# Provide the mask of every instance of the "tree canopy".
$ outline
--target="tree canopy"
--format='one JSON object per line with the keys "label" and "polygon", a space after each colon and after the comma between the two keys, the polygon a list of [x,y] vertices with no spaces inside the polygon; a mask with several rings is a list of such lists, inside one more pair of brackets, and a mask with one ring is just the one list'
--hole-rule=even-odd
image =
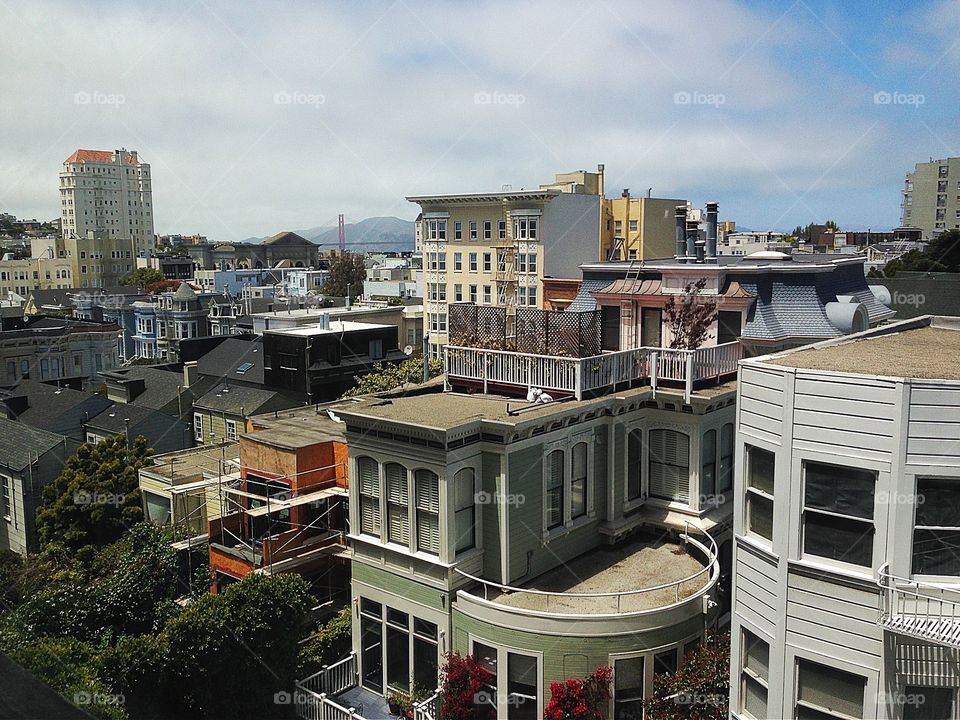
{"label": "tree canopy", "polygon": [[156,269],[147,267],[138,268],[122,278],[121,283],[122,285],[142,288],[146,288],[165,279],[165,277],[162,272]]}
{"label": "tree canopy", "polygon": [[882,272],[885,277],[894,277],[897,272],[942,272],[955,273],[960,272],[960,230],[954,229],[943,233],[930,241],[925,251],[912,250],[886,264]]}
{"label": "tree canopy", "polygon": [[126,530],[143,519],[138,478],[139,469],[149,464],[149,450],[143,437],[138,437],[129,448],[125,437],[120,435],[107,438],[96,444],[84,444],[69,458],[57,479],[43,490],[42,502],[37,512],[37,530],[42,545],[60,543],[70,551],[89,557],[95,547],[102,547],[118,540]]}
{"label": "tree canopy", "polygon": [[347,297],[348,291],[355,298],[360,296],[363,292],[363,285],[366,275],[366,269],[364,263],[364,258],[363,254],[346,253],[331,261],[328,273],[321,291],[326,295],[338,297]]}
{"label": "tree canopy", "polygon": [[[346,397],[354,396],[396,389],[408,383],[416,384],[422,382],[423,374],[423,357],[409,359],[397,365],[375,362],[371,373],[355,376],[355,385],[343,395]],[[438,359],[429,360],[430,377],[435,377],[443,371],[442,361]]]}
{"label": "tree canopy", "polygon": [[646,720],[728,720],[730,641],[729,632],[722,635],[709,635],[706,641],[685,655],[677,672],[654,675],[653,694],[643,702]]}

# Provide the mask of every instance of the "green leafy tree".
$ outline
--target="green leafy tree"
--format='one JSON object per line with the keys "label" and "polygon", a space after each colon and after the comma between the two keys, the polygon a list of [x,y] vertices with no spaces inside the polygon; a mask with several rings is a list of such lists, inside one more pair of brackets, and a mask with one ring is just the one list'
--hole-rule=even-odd
{"label": "green leafy tree", "polygon": [[143,437],[138,437],[129,448],[123,436],[112,436],[94,445],[85,443],[70,457],[58,478],[43,490],[42,503],[37,512],[37,528],[41,544],[59,543],[82,559],[91,559],[95,549],[117,541],[126,530],[143,519],[137,471],[152,462],[148,457],[150,452]]}
{"label": "green leafy tree", "polygon": [[[343,395],[346,397],[355,396],[391,390],[401,387],[406,384],[416,384],[422,382],[423,374],[423,357],[409,359],[397,365],[383,363],[375,363],[372,370],[367,374],[355,376],[355,385]],[[443,372],[443,363],[438,359],[429,359],[430,377],[435,377]]]}
{"label": "green leafy tree", "polygon": [[141,267],[133,271],[121,279],[121,285],[144,288],[164,280],[165,278],[162,272],[156,269],[147,267]]}
{"label": "green leafy tree", "polygon": [[292,690],[299,665],[298,646],[312,601],[306,581],[295,573],[269,576],[251,573],[220,595],[206,595],[167,623],[160,637],[168,648],[164,681],[176,706],[170,711],[200,713],[204,717],[264,718],[276,716],[279,709],[274,700],[275,692]]}
{"label": "green leafy tree", "polygon": [[362,294],[366,271],[363,254],[346,253],[333,260],[330,264],[327,277],[322,288],[323,294],[338,297],[346,297],[349,291],[354,298]]}
{"label": "green leafy tree", "polygon": [[887,263],[883,270],[883,276],[893,277],[899,272],[942,272],[955,273],[960,272],[960,230],[954,229],[943,233],[936,238],[930,241],[925,251],[912,250],[897,258]]}
{"label": "green leafy tree", "polygon": [[726,633],[721,635],[709,635],[706,641],[685,656],[677,672],[654,675],[653,694],[644,701],[645,719],[650,720],[726,720],[728,716],[729,695],[730,635]]}
{"label": "green leafy tree", "polygon": [[304,677],[311,675],[320,670],[323,665],[331,665],[343,658],[350,651],[351,645],[352,614],[349,608],[340,612],[321,627],[303,643],[300,652],[300,665],[299,676]]}
{"label": "green leafy tree", "polygon": [[709,336],[713,324],[718,316],[716,299],[702,295],[707,281],[705,277],[686,285],[682,294],[671,296],[665,307],[665,314],[672,338],[670,348],[695,350],[701,346]]}

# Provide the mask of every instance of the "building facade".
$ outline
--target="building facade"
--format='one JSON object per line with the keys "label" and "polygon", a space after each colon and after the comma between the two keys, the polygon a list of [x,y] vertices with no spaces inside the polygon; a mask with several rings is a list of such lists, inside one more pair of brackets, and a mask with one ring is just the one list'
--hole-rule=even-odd
{"label": "building facade", "polygon": [[596,259],[599,245],[600,223],[600,196],[583,192],[572,193],[554,189],[524,191],[407,197],[422,208],[422,237],[425,291],[424,334],[430,334],[430,352],[436,357],[448,340],[449,304],[463,302],[506,308],[510,316],[515,307],[542,307],[542,280],[546,277],[570,278],[579,276],[578,265]]}
{"label": "building facade", "polygon": [[925,316],[797,350],[744,361],[740,368],[736,459],[734,612],[732,624],[731,709],[734,718],[790,717],[916,719],[957,717],[960,681],[960,519],[960,422],[960,375],[953,359],[960,348],[960,330],[956,319]]}
{"label": "building facade", "polygon": [[960,228],[960,156],[916,164],[914,171],[906,174],[901,205],[901,225],[921,228],[923,232],[923,239],[930,239],[948,230]]}
{"label": "building facade", "polygon": [[124,149],[109,151],[79,149],[64,161],[60,179],[61,211],[63,238],[86,237],[90,231],[105,238],[131,241],[134,256],[147,253],[154,248],[154,220],[150,166],[139,159],[137,152]]}

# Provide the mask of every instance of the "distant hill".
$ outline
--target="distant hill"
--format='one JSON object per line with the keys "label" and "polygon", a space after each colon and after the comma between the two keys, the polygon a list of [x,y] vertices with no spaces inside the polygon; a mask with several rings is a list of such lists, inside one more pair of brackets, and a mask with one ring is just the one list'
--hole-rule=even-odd
{"label": "distant hill", "polygon": [[[414,222],[394,217],[374,217],[364,219],[356,223],[345,223],[346,249],[355,252],[378,251],[413,251],[415,247],[415,229]],[[325,249],[338,247],[338,228],[319,226],[304,230],[293,231]],[[249,237],[244,242],[259,243],[268,238]]]}
{"label": "distant hill", "polygon": [[[345,225],[346,249],[352,251],[412,251],[415,247],[415,222],[393,217],[373,217]],[[324,249],[337,247],[338,243],[338,228],[331,228],[312,235],[301,233],[306,238],[321,245]]]}

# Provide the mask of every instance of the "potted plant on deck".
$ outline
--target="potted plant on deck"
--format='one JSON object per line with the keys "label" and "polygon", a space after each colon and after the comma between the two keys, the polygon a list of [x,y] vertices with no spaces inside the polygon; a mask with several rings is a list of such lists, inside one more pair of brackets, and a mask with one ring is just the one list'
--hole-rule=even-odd
{"label": "potted plant on deck", "polygon": [[401,717],[405,716],[405,709],[409,701],[409,695],[399,690],[391,688],[386,696],[389,712],[395,716]]}

